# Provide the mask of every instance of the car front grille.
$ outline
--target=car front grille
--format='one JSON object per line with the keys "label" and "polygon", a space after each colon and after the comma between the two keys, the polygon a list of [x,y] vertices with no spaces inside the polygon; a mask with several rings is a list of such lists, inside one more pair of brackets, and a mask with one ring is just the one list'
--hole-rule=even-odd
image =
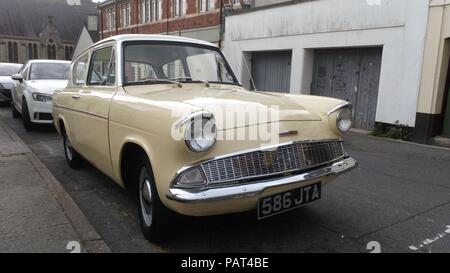
{"label": "car front grille", "polygon": [[51,113],[39,113],[37,111],[34,115],[34,117],[36,120],[49,121],[53,120],[53,117]]}
{"label": "car front grille", "polygon": [[240,180],[246,180],[262,178],[273,175],[310,169],[332,162],[344,157],[344,153],[343,146],[341,141],[322,141],[318,142],[301,142],[284,145],[268,150],[259,150],[232,156],[213,160],[201,164],[209,183],[221,183]]}
{"label": "car front grille", "polygon": [[11,90],[7,89],[0,89],[0,94],[8,98],[11,98]]}

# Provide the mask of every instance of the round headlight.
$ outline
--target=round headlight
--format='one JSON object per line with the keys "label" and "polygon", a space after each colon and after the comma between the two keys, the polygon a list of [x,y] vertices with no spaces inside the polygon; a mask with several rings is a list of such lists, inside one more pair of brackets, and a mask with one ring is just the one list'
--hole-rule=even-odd
{"label": "round headlight", "polygon": [[347,107],[345,107],[340,110],[339,111],[336,117],[336,125],[340,132],[345,133],[349,131],[352,126],[352,112],[351,108]]}
{"label": "round headlight", "polygon": [[188,126],[185,132],[185,140],[186,144],[192,151],[197,152],[205,152],[214,146],[217,136],[216,126],[213,119],[209,118],[201,117],[203,118],[195,118]]}

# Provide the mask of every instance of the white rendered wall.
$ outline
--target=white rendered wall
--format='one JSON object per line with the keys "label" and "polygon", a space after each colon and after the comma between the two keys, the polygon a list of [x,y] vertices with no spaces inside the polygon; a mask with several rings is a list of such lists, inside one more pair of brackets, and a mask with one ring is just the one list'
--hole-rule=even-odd
{"label": "white rendered wall", "polygon": [[413,127],[415,123],[423,51],[426,32],[428,11],[428,0],[319,0],[267,9],[226,17],[224,51],[236,73],[247,88],[249,80],[247,70],[242,60],[245,52],[275,50],[293,50],[290,93],[309,94],[312,78],[314,49],[327,48],[382,46],[383,52],[376,121],[394,124],[395,122]]}

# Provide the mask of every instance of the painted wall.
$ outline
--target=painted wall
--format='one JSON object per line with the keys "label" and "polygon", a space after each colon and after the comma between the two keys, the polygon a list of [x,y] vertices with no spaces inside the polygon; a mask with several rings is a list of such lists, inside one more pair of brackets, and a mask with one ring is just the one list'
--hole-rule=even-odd
{"label": "painted wall", "polygon": [[445,89],[448,65],[450,56],[450,0],[431,0],[430,5],[427,35],[426,40],[423,67],[421,80],[420,93],[417,112],[431,114],[440,114],[442,111],[443,99],[446,91]]}
{"label": "painted wall", "polygon": [[74,51],[72,58],[73,59],[75,58],[80,54],[86,49],[94,43],[87,30],[86,27],[83,27],[83,29],[81,33]]}
{"label": "painted wall", "polygon": [[251,12],[227,17],[224,50],[237,74],[244,85],[248,87],[249,79],[246,66],[242,60],[250,56],[245,52],[272,50],[293,50],[290,93],[309,94],[312,78],[314,49],[325,48],[383,46],[383,55],[376,121],[393,124],[397,122],[404,125],[414,126],[415,120],[428,12],[428,0],[319,0]]}

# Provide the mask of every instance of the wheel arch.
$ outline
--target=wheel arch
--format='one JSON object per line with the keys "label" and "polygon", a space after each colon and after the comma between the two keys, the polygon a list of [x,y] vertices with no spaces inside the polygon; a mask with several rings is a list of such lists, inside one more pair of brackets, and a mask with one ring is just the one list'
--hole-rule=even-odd
{"label": "wheel arch", "polygon": [[155,185],[158,191],[158,186],[155,180],[152,164],[152,159],[151,154],[149,148],[138,141],[134,140],[127,139],[127,140],[123,142],[119,155],[119,176],[121,180],[123,186],[128,189],[132,188],[132,184],[133,178],[131,171],[133,170],[133,163],[136,163],[139,158],[137,155],[143,155],[147,157],[150,167],[151,174],[155,182]]}
{"label": "wheel arch", "polygon": [[[70,126],[66,121],[66,119],[62,116],[58,114],[56,117],[56,119],[54,121],[54,125],[58,133],[62,136],[63,134],[64,133],[68,131],[70,132]],[[71,141],[70,133],[68,136]]]}

